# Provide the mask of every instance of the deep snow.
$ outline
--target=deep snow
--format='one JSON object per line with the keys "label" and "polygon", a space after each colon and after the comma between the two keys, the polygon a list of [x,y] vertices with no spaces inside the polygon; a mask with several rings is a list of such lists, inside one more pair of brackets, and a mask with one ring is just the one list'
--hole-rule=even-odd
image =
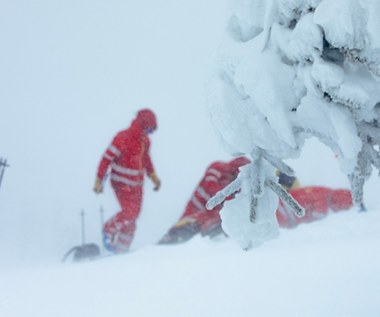
{"label": "deep snow", "polygon": [[327,219],[292,230],[282,231],[279,239],[267,242],[264,246],[249,252],[242,251],[230,240],[215,242],[197,238],[184,245],[172,246],[151,246],[129,254],[82,264],[45,266],[36,268],[1,271],[0,316],[20,317],[25,316],[47,317],[86,316],[92,317],[153,316],[177,317],[210,316],[352,316],[377,317],[380,311],[378,296],[380,289],[379,224],[380,212],[357,213],[353,210],[343,213],[330,215]]}
{"label": "deep snow", "polygon": [[[196,238],[187,244],[170,247],[153,245],[181,213],[206,166],[213,160],[230,158],[217,141],[206,110],[205,81],[224,30],[227,13],[225,2],[219,0],[173,1],[96,1],[0,0],[0,40],[3,48],[0,52],[0,156],[7,157],[12,167],[6,170],[0,193],[0,316],[55,316],[89,317],[104,316],[295,316],[379,316],[380,272],[380,216],[379,179],[375,174],[365,187],[365,198],[369,213],[359,215],[355,210],[333,215],[324,220],[289,231],[281,230],[280,237],[251,252],[243,252],[231,239],[217,242]],[[91,190],[100,157],[114,134],[128,125],[139,108],[148,106],[157,111],[160,129],[152,136],[152,157],[163,184],[161,192],[153,193],[151,183],[146,182],[144,205],[134,245],[135,253],[76,265],[58,263],[70,246],[80,243],[80,210],[86,210],[86,241],[99,241],[99,207],[104,206],[107,218],[119,208],[110,188],[101,196],[95,196]],[[333,154],[314,140],[310,140],[299,160],[288,162],[296,171],[303,185],[321,184],[335,188],[349,186]]]}

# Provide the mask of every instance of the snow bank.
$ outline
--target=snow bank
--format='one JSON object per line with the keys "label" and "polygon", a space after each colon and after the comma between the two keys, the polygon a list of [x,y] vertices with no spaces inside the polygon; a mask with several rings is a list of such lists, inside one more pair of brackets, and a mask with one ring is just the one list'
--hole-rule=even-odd
{"label": "snow bank", "polygon": [[300,314],[310,317],[328,316],[377,317],[380,312],[380,304],[378,300],[380,280],[380,257],[377,251],[380,239],[380,209],[373,209],[365,214],[359,214],[354,211],[332,214],[322,221],[301,225],[295,230],[281,230],[280,237],[251,252],[241,251],[233,241],[227,240],[217,242],[196,238],[185,244],[177,246],[152,246],[129,254],[92,262],[73,265],[50,266],[9,270],[0,270],[0,311],[2,316],[25,317],[102,317],[106,316],[119,317],[129,316],[148,317],[157,315],[171,317],[217,316],[222,317],[236,316],[243,317],[259,316],[268,317],[276,316],[289,317]]}

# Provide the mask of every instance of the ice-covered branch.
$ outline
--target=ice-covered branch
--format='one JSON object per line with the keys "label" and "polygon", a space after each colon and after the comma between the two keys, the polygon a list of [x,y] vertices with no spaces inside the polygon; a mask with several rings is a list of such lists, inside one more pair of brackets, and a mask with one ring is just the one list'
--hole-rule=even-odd
{"label": "ice-covered branch", "polygon": [[376,122],[373,122],[372,124],[365,122],[361,122],[358,126],[359,132],[360,130],[362,134],[365,135],[369,136],[372,140],[378,144],[380,144],[380,127],[378,127]]}
{"label": "ice-covered branch", "polygon": [[368,156],[368,158],[371,164],[379,171],[380,171],[380,156],[379,152],[374,149],[373,145],[369,144],[367,145],[365,150]]}
{"label": "ice-covered branch", "polygon": [[264,184],[264,179],[262,167],[263,152],[260,148],[251,153],[252,160],[250,172],[251,186],[251,191],[253,195],[253,196],[258,197],[262,196]]}
{"label": "ice-covered branch", "polygon": [[316,137],[320,141],[330,148],[336,153],[339,153],[339,148],[335,141],[330,138],[325,134],[321,131],[313,130],[315,129],[301,127],[295,126],[293,130],[294,130],[294,133],[298,135],[302,133],[306,135],[307,136],[311,136]]}
{"label": "ice-covered branch", "polygon": [[215,194],[212,198],[210,198],[206,204],[206,209],[211,210],[218,205],[223,202],[226,198],[235,193],[241,190],[242,180],[242,178],[238,177],[237,179],[232,182],[227,186],[223,189]]}
{"label": "ice-covered branch", "polygon": [[280,159],[268,154],[269,153],[264,152],[263,155],[266,160],[273,166],[283,173],[289,176],[294,176],[295,174],[294,170]]}
{"label": "ice-covered branch", "polygon": [[359,63],[365,66],[374,76],[379,77],[380,77],[380,59],[379,57],[380,51],[377,51],[371,54],[358,50],[354,49],[350,50],[346,49],[341,49],[341,51],[347,60],[348,60],[354,63]]}
{"label": "ice-covered branch", "polygon": [[305,214],[305,210],[282,186],[270,179],[265,180],[265,185],[278,195],[278,197],[282,199],[294,212],[297,217],[303,217]]}
{"label": "ice-covered branch", "polygon": [[259,205],[259,199],[256,197],[252,195],[251,198],[250,204],[250,208],[249,219],[251,223],[255,223],[256,221],[257,214],[257,210]]}

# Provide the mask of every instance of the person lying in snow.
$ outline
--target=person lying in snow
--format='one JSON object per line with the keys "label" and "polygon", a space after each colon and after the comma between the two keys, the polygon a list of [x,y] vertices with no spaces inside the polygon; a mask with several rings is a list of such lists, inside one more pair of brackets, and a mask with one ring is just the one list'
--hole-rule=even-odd
{"label": "person lying in snow", "polygon": [[349,209],[353,206],[351,194],[351,191],[347,189],[332,189],[320,186],[316,186],[300,187],[300,184],[297,178],[289,176],[279,171],[275,174],[279,177],[279,182],[300,205],[304,207],[305,211],[305,216],[301,218],[296,217],[293,211],[280,199],[276,215],[279,226],[285,228],[292,228],[301,223],[309,223],[326,217],[330,210],[336,212]]}
{"label": "person lying in snow", "polygon": [[[285,228],[293,228],[302,223],[306,223],[325,218],[330,210],[335,212],[348,209],[352,207],[352,199],[350,190],[344,189],[331,189],[320,186],[301,187],[297,178],[289,176],[278,171],[276,174],[279,178],[279,182],[305,209],[305,216],[301,218],[296,217],[291,209],[280,199],[276,215],[280,227]],[[219,205],[210,212],[205,211],[205,205],[207,200],[203,199],[201,208],[190,207],[193,203],[190,201],[184,214],[180,219],[159,242],[161,244],[173,244],[187,241],[199,233],[203,236],[208,236],[212,238],[221,234],[225,235],[221,226],[221,220],[218,212],[223,208],[223,204]],[[226,181],[232,182],[238,176],[238,168],[233,177],[225,178]],[[214,186],[219,188],[214,194],[225,187],[225,183]],[[200,184],[207,178],[208,168],[205,175]],[[245,161],[241,166],[247,164]],[[233,199],[233,196],[228,199]]]}
{"label": "person lying in snow", "polygon": [[279,206],[276,213],[277,220],[280,226],[284,228],[293,228],[302,223],[309,223],[326,217],[330,211],[337,212],[350,209],[353,205],[351,191],[347,189],[332,189],[320,186],[310,186],[308,187],[303,187],[291,189],[288,190],[289,194],[305,209],[305,216],[301,218],[296,217],[293,212],[280,198],[279,202]]}
{"label": "person lying in snow", "polygon": [[[219,191],[235,180],[239,173],[239,167],[251,163],[246,157],[239,157],[227,162],[216,161],[209,165],[187,204],[185,211],[179,220],[159,242],[159,244],[170,244],[184,242],[190,239],[195,235],[199,233],[203,236],[208,236],[212,237],[223,233],[219,213],[223,205],[223,203],[208,211],[205,206],[208,200]],[[233,197],[227,198],[232,199]]]}

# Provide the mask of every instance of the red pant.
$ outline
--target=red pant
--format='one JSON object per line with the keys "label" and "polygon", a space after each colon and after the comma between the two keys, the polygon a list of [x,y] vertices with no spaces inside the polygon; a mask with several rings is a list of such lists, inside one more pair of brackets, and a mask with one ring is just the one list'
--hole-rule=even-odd
{"label": "red pant", "polygon": [[130,186],[116,182],[111,182],[113,188],[122,210],[106,222],[104,228],[104,233],[109,240],[108,242],[116,252],[123,252],[128,251],[133,239],[136,227],[136,221],[141,211],[142,197],[142,186]]}
{"label": "red pant", "polygon": [[223,205],[216,206],[213,210],[200,209],[196,206],[190,201],[187,206],[185,211],[179,222],[186,218],[191,218],[199,225],[199,229],[202,235],[207,235],[210,229],[217,225],[221,223],[219,212]]}
{"label": "red pant", "polygon": [[294,227],[301,223],[311,222],[326,217],[330,209],[331,211],[337,212],[342,210],[346,210],[352,207],[352,202],[351,191],[344,189],[336,189],[336,190],[318,186],[311,187],[308,187],[289,190],[289,192],[298,203],[305,208],[305,216],[301,218],[296,217],[291,209],[280,199],[278,209],[276,214],[278,222],[281,227],[290,228]]}

